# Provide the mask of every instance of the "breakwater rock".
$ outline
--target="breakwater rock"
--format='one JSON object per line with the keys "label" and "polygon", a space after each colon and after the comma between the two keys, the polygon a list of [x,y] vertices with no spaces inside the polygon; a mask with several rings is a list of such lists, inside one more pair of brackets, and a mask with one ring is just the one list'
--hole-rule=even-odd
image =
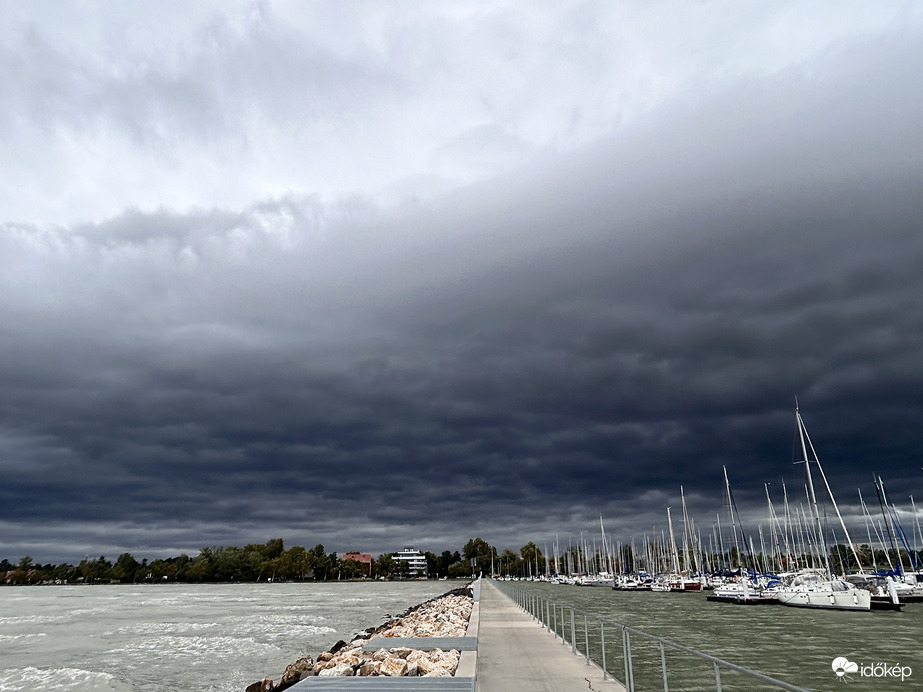
{"label": "breakwater rock", "polygon": [[453,676],[461,656],[457,650],[444,651],[438,648],[416,647],[388,647],[388,640],[395,637],[405,638],[452,637],[465,635],[473,607],[473,598],[470,587],[457,589],[413,607],[400,616],[375,628],[370,628],[349,642],[340,641],[328,650],[320,653],[315,658],[309,655],[303,656],[286,668],[277,684],[267,678],[246,687],[246,692],[275,692],[285,689],[310,676],[412,676],[447,677]]}

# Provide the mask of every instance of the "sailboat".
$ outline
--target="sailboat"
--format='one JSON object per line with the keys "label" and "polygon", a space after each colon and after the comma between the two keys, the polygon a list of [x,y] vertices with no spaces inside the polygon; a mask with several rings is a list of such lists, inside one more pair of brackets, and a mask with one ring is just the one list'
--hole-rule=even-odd
{"label": "sailboat", "polygon": [[[726,467],[723,467],[725,485],[732,530],[734,537],[734,552],[729,551],[729,556],[736,554],[736,563],[737,567],[735,572],[725,571],[725,576],[731,578],[714,584],[712,594],[707,596],[707,600],[713,602],[735,603],[744,605],[770,603],[775,603],[775,593],[764,595],[764,589],[768,584],[768,580],[758,577],[755,568],[753,573],[755,581],[751,579],[750,570],[742,563],[737,524],[735,514],[739,517],[731,490]],[[746,537],[740,525],[740,534],[746,546]],[[752,562],[752,549],[749,553]]]}
{"label": "sailboat", "polygon": [[[823,480],[850,547],[855,554],[855,548],[845,526],[799,411],[796,400],[795,414],[796,430],[803,458],[799,463],[805,463],[807,485],[813,518],[824,564],[824,569],[814,568],[804,569],[792,575],[776,592],[778,602],[788,606],[846,610],[870,611],[871,595],[869,591],[857,588],[852,584],[832,575],[812,478],[811,464],[815,464]],[[857,565],[861,563],[856,555]]]}

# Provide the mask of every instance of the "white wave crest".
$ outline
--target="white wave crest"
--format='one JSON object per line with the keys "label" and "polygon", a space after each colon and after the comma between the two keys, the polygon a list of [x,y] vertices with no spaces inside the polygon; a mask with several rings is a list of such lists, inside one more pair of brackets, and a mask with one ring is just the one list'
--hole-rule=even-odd
{"label": "white wave crest", "polygon": [[44,669],[33,667],[0,670],[0,692],[22,692],[40,689],[44,692],[130,692],[131,686],[119,681],[109,673],[67,667],[63,668]]}

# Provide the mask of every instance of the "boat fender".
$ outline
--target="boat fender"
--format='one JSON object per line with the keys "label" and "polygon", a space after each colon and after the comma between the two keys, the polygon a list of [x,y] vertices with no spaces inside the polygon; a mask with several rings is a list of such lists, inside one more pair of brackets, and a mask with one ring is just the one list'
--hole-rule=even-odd
{"label": "boat fender", "polygon": [[899,600],[894,580],[890,576],[886,578],[889,593],[894,604],[898,604]]}

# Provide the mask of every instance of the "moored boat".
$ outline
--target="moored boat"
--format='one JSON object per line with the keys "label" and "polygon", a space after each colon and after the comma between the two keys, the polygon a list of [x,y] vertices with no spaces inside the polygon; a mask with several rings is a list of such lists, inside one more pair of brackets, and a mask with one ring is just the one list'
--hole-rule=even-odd
{"label": "moored boat", "polygon": [[795,414],[796,438],[803,456],[799,463],[804,463],[811,514],[815,524],[815,534],[819,540],[819,556],[824,562],[824,569],[807,568],[788,576],[777,590],[777,601],[784,605],[796,607],[869,611],[871,607],[871,593],[834,576],[831,569],[811,472],[811,464],[815,465],[823,481],[850,548],[859,563],[857,553],[841,516],[832,492],[807,431],[796,402]]}
{"label": "moored boat", "polygon": [[871,610],[871,593],[864,589],[859,589],[844,580],[831,578],[822,570],[805,569],[792,576],[789,581],[778,589],[776,599],[783,605],[797,607],[820,608],[842,610]]}

